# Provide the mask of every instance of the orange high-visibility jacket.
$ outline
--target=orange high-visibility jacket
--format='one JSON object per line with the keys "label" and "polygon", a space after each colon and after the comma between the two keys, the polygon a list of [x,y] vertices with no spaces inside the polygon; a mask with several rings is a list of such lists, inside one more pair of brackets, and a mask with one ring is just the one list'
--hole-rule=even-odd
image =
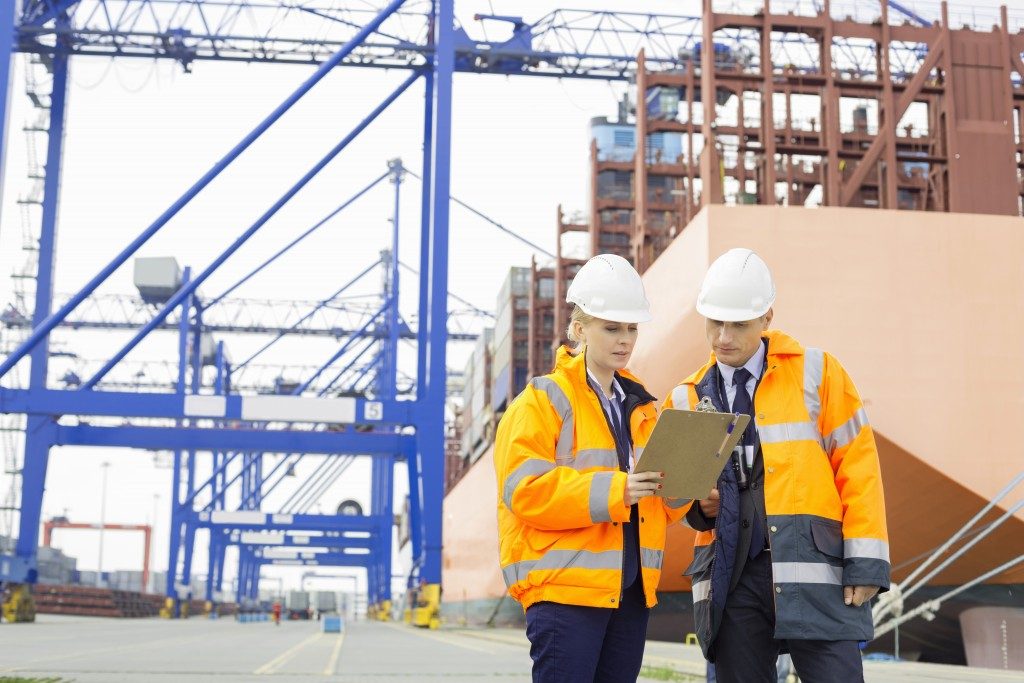
{"label": "orange high-visibility jacket", "polygon": [[[622,596],[623,523],[630,520],[630,509],[624,502],[627,474],[619,469],[615,441],[598,396],[588,381],[583,353],[573,357],[564,346],[558,352],[553,373],[535,378],[508,408],[497,429],[494,456],[498,488],[498,515],[501,569],[510,595],[526,608],[539,601],[586,606],[616,608]],[[648,606],[655,606],[667,525],[681,520],[692,502],[649,496],[639,500],[640,567]],[[616,374],[627,395],[642,396],[628,416],[631,437],[638,458],[658,418],[655,402],[634,376],[626,372]]]}
{"label": "orange high-visibility jacket", "polygon": [[[854,608],[843,603],[843,586],[870,585],[889,588],[890,565],[882,483],[877,450],[872,431],[855,386],[837,359],[819,349],[805,348],[786,334],[772,330],[763,335],[768,341],[765,371],[753,397],[755,420],[763,455],[765,505],[772,559],[777,639],[870,640],[873,632],[870,605]],[[713,569],[732,566],[732,558],[716,557],[715,529],[697,533],[694,562],[691,566],[697,632],[706,653],[713,641],[726,596],[721,593],[729,578],[719,583]],[[708,389],[709,371],[717,362],[713,354],[707,364],[680,384],[666,401],[665,408],[691,409]]]}

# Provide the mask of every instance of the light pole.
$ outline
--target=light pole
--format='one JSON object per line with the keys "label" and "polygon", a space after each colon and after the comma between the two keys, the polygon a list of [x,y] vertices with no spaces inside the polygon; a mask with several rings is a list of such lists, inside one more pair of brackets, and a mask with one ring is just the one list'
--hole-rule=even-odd
{"label": "light pole", "polygon": [[150,551],[150,567],[151,587],[145,587],[155,593],[157,593],[156,564],[155,560],[156,558],[157,536],[156,532],[157,526],[157,516],[159,507],[160,493],[154,493],[153,498],[153,513],[150,532],[151,536]]}
{"label": "light pole", "polygon": [[103,549],[105,522],[106,494],[107,480],[107,475],[110,463],[106,461],[101,464],[102,472],[101,499],[101,505],[99,529],[99,552],[96,582],[97,587],[102,587]]}

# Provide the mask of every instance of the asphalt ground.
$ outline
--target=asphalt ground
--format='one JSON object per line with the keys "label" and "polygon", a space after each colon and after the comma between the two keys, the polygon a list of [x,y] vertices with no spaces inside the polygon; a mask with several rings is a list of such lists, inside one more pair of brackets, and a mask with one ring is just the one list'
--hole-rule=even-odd
{"label": "asphalt ground", "polygon": [[[530,682],[529,647],[522,630],[446,628],[430,631],[399,624],[359,621],[349,622],[342,634],[321,632],[319,622],[284,622],[278,627],[269,622],[240,623],[231,619],[127,620],[41,615],[35,624],[0,624],[0,677],[56,678],[64,682],[99,683],[181,683],[259,681],[270,679],[279,682],[323,680],[376,683],[404,683],[441,680],[522,683]],[[908,663],[866,662],[866,683],[983,683],[1024,682],[1024,672]],[[676,643],[649,642],[645,654],[645,675],[639,681],[704,681],[705,666],[698,647]]]}

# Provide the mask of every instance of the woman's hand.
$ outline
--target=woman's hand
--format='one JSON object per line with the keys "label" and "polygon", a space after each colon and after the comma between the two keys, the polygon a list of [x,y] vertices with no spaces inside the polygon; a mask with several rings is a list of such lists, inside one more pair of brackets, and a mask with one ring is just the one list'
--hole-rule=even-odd
{"label": "woman's hand", "polygon": [[639,501],[639,499],[645,496],[653,495],[657,490],[662,488],[660,481],[664,478],[664,473],[660,472],[643,472],[641,473],[633,473],[628,475],[624,496],[625,502],[627,506],[631,506]]}

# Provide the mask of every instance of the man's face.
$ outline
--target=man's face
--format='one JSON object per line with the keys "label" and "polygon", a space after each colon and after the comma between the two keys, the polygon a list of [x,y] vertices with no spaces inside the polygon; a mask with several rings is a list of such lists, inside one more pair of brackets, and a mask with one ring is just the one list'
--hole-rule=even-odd
{"label": "man's face", "polygon": [[773,316],[773,310],[769,309],[766,314],[754,320],[737,322],[726,322],[706,319],[706,335],[710,346],[720,362],[733,367],[742,367],[753,355],[761,342],[761,335],[769,326]]}

